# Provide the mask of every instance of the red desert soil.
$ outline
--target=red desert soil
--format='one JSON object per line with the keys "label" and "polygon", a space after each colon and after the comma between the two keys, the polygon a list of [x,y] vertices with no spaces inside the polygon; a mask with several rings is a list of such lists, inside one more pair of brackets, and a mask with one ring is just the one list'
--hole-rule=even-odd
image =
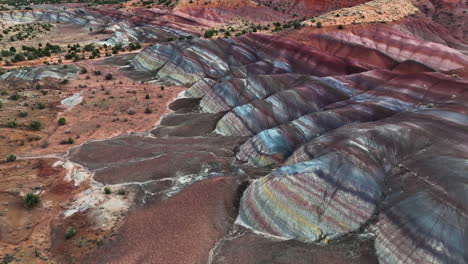
{"label": "red desert soil", "polygon": [[[61,166],[53,167],[57,159],[45,159],[48,155],[65,153],[69,148],[89,140],[107,138],[130,132],[142,132],[150,130],[158,121],[162,115],[168,112],[167,106],[184,87],[166,86],[162,90],[161,85],[135,82],[126,77],[114,66],[101,64],[100,60],[77,62],[78,67],[87,67],[88,73],[79,75],[67,84],[58,84],[59,80],[39,80],[43,88],[37,91],[32,84],[23,85],[19,82],[14,85],[0,82],[1,90],[9,92],[1,98],[4,103],[0,115],[0,206],[0,255],[8,254],[16,259],[16,263],[58,263],[50,260],[57,255],[57,249],[67,249],[57,242],[57,236],[63,238],[64,232],[61,228],[69,222],[82,223],[79,240],[66,241],[76,254],[80,255],[100,243],[97,239],[105,235],[105,232],[95,233],[94,229],[87,229],[89,225],[85,214],[77,214],[67,218],[61,217],[64,210],[78,194],[89,186],[88,181],[84,181],[79,187],[73,186],[73,182],[65,182],[67,170]],[[39,193],[42,202],[36,207],[29,210],[24,207],[22,197],[29,192]],[[61,105],[60,101],[80,92],[84,100],[70,109]],[[28,127],[32,120],[39,120],[43,127],[38,131],[33,131]],[[8,163],[4,162],[5,156],[11,152],[18,157],[17,161]],[[60,116],[66,118],[66,124],[60,127],[56,122]],[[16,91],[21,97],[15,101],[7,98]],[[18,127],[8,128],[6,123],[15,119]],[[60,142],[72,137],[74,144],[60,144]],[[104,80],[107,73],[112,73],[112,80]],[[43,103],[46,107],[41,110],[37,107],[38,103]],[[19,117],[19,112],[28,112],[26,117]],[[101,75],[92,74],[96,70],[102,71]],[[146,108],[151,109],[151,113],[145,113]]]}
{"label": "red desert soil", "polygon": [[[0,112],[1,124],[5,124],[11,120],[17,120],[18,129],[1,128],[5,133],[0,139],[7,148],[0,151],[3,158],[8,152],[20,156],[31,156],[65,152],[69,148],[90,140],[107,138],[131,132],[143,132],[152,128],[164,114],[168,113],[167,104],[175,98],[184,88],[175,86],[164,86],[134,81],[126,77],[115,66],[99,64],[100,60],[77,62],[77,66],[88,69],[88,73],[78,75],[76,79],[70,80],[68,84],[60,85],[55,81],[45,80],[40,82],[48,92],[46,97],[39,92],[30,88],[19,94],[26,94],[25,98],[17,101],[9,101],[4,105],[5,111]],[[80,104],[68,109],[61,105],[59,101],[78,93],[82,94],[83,100]],[[39,120],[42,124],[42,129],[36,132],[30,131],[27,127],[32,120]],[[31,107],[39,102],[45,103],[48,108],[40,110],[31,110]],[[66,118],[66,125],[60,127],[56,121],[61,117]],[[66,139],[72,138],[75,144],[59,144]],[[28,112],[28,116],[24,118],[17,117],[19,112]],[[105,80],[105,76],[111,72],[113,80]],[[42,142],[48,142],[48,148],[40,148]],[[101,71],[101,75],[95,75],[92,71]],[[145,113],[146,108],[151,109],[151,113]]]}
{"label": "red desert soil", "polygon": [[[83,102],[72,108],[59,113],[58,117],[64,117],[67,121],[67,125],[56,127],[49,138],[49,150],[36,150],[41,153],[59,152],[69,148],[58,143],[70,136],[75,139],[75,145],[80,144],[88,140],[107,138],[131,132],[144,132],[153,127],[163,114],[168,113],[167,104],[175,98],[184,88],[175,86],[166,86],[162,91],[160,85],[136,82],[129,79],[121,74],[115,66],[99,65],[93,63],[81,62],[78,66],[87,68],[89,72],[96,70],[102,71],[102,75],[97,76],[91,73],[79,75],[76,80],[70,80],[69,84],[64,87],[63,95],[70,96],[79,92],[83,97]],[[113,74],[113,79],[109,81],[104,80],[104,76],[109,73]],[[152,113],[145,113],[146,108],[151,109]],[[148,94],[150,99],[145,99]],[[90,78],[86,81],[86,75]],[[134,114],[130,113],[133,108]]]}
{"label": "red desert soil", "polygon": [[236,206],[238,195],[238,188],[241,182],[238,178],[230,177],[218,177],[199,182],[185,189],[178,194],[166,200],[156,202],[147,208],[133,212],[128,217],[115,241],[110,242],[104,246],[93,256],[81,263],[165,263],[180,264],[193,263],[207,263],[210,249],[214,247],[216,242],[228,232],[236,216]]}
{"label": "red desert soil", "polygon": [[[50,229],[50,223],[62,212],[63,206],[69,202],[71,197],[79,190],[64,180],[65,174],[65,169],[51,167],[56,159],[33,159],[29,160],[23,160],[12,163],[8,163],[0,164],[0,215],[0,253],[15,252],[14,255],[18,262],[16,263],[43,263],[48,259],[50,246],[51,246],[49,237]],[[25,194],[30,192],[38,193],[41,198],[41,202],[35,208],[25,209],[22,198]]]}

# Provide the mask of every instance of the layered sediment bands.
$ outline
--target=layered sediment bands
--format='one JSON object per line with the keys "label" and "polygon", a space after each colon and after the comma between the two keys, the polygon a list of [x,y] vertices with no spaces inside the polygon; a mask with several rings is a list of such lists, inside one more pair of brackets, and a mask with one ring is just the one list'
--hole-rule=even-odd
{"label": "layered sediment bands", "polygon": [[329,11],[337,9],[349,7],[367,2],[370,0],[359,0],[337,1],[315,0],[302,0],[288,1],[288,2],[276,0],[271,1],[261,0],[256,0],[256,2],[281,10],[289,14],[294,15],[304,16],[317,15]]}
{"label": "layered sediment bands", "polygon": [[340,83],[335,83],[317,78],[312,78],[290,89],[279,92],[262,100],[257,100],[250,103],[235,108],[224,116],[218,123],[217,127],[217,131],[222,134],[229,135],[250,136],[269,128],[276,126],[312,112],[320,111],[329,104],[347,99],[353,91]]}
{"label": "layered sediment bands", "polygon": [[350,79],[358,80],[358,82],[347,82],[351,85],[368,83],[374,87],[372,90],[354,95],[348,100],[329,105],[321,111],[305,115],[292,121],[273,128],[262,131],[242,145],[237,155],[239,159],[263,166],[281,162],[291,154],[294,149],[326,132],[333,130],[348,124],[375,121],[403,112],[447,102],[466,92],[467,83],[436,73],[402,74],[394,72],[376,71],[372,74],[366,73],[348,77]]}
{"label": "layered sediment bands", "polygon": [[434,263],[464,263],[468,259],[465,250],[468,240],[464,235],[449,235],[466,229],[468,223],[466,177],[464,173],[468,168],[466,161],[468,156],[466,139],[468,120],[465,115],[467,108],[463,104],[465,98],[459,98],[458,105],[455,101],[447,104],[444,110],[428,109],[404,113],[379,121],[342,127],[314,140],[295,151],[283,166],[269,175],[254,182],[246,191],[242,199],[238,223],[269,234],[308,241],[318,240],[343,234],[359,227],[374,214],[377,206],[383,205],[382,213],[378,216],[376,248],[379,259],[385,263],[395,263],[403,260],[407,263],[419,263],[424,260],[434,259]]}
{"label": "layered sediment bands", "polygon": [[[91,28],[98,33],[112,33],[112,36],[106,40],[101,41],[100,43],[114,45],[118,43],[123,45],[127,45],[131,42],[144,42],[165,41],[170,38],[175,38],[179,36],[197,35],[188,28],[193,23],[189,20],[184,20],[179,23],[169,23],[168,18],[163,16],[168,13],[160,10],[134,9],[130,11],[122,9],[117,10],[109,7],[91,8],[87,7],[69,8],[65,8],[49,5],[34,10],[25,11],[0,12],[0,19],[7,22],[18,23],[42,22],[43,21],[53,23],[64,23],[80,25],[84,28]],[[178,14],[173,16],[179,18]]]}
{"label": "layered sediment bands", "polygon": [[228,111],[237,106],[244,105],[256,100],[260,100],[280,92],[290,89],[309,86],[318,79],[311,76],[292,74],[278,74],[274,75],[258,75],[245,78],[235,78],[215,84],[206,94],[201,101],[200,106],[203,111],[215,113],[218,112]]}
{"label": "layered sediment bands", "polygon": [[78,73],[79,69],[77,66],[69,65],[66,69],[63,66],[51,65],[50,66],[28,67],[16,69],[5,73],[2,75],[0,75],[0,80],[11,80],[9,81],[25,80],[29,81],[40,80],[47,78],[62,79],[71,79],[75,77]]}
{"label": "layered sediment bands", "polygon": [[466,172],[468,168],[467,160],[468,156],[466,138],[468,120],[465,115],[454,113],[447,117],[444,112],[435,111],[427,118],[440,121],[437,133],[441,138],[422,151],[407,158],[390,172],[387,190],[392,196],[386,203],[384,212],[380,215],[377,224],[376,251],[382,263],[394,263],[403,259],[408,263],[420,263],[428,260],[432,263],[466,263],[468,259],[467,249],[468,241],[465,231],[468,227],[468,189]]}
{"label": "layered sediment bands", "polygon": [[[199,99],[202,113],[193,114],[193,123],[186,121],[186,115],[167,120],[168,124],[152,133],[159,135],[177,133],[179,123],[195,128],[197,122],[210,124],[205,136],[216,122],[216,132],[226,135],[251,137],[236,152],[237,159],[261,166],[276,165],[280,167],[264,177],[255,179],[243,194],[236,223],[260,232],[280,237],[308,242],[327,242],[370,225],[375,227],[377,256],[382,263],[417,263],[432,258],[434,262],[464,263],[467,239],[464,235],[451,236],[447,233],[463,233],[467,226],[465,177],[462,172],[467,171],[466,125],[468,81],[439,72],[467,67],[468,59],[463,53],[463,43],[448,37],[441,37],[434,43],[430,34],[440,34],[437,27],[417,34],[414,28],[398,30],[410,25],[385,25],[339,31],[300,31],[305,33],[294,38],[286,33],[282,38],[253,34],[230,40],[197,40],[187,43],[161,45],[147,49],[132,62],[136,70],[153,70],[160,79],[189,86],[185,96]],[[451,42],[451,48],[441,45]]]}
{"label": "layered sediment bands", "polygon": [[157,71],[156,78],[178,84],[193,84],[204,77],[208,77],[212,79],[218,79],[224,77],[231,71],[230,66],[239,66],[256,62],[257,57],[252,49],[235,45],[232,40],[204,40],[198,39],[193,41],[179,42],[175,44],[158,44],[145,49],[135,57],[131,64],[136,70],[147,71]]}
{"label": "layered sediment bands", "polygon": [[359,159],[351,160],[338,153],[330,153],[313,160],[307,161],[279,168],[271,174],[254,182],[244,193],[237,223],[262,232],[277,236],[309,242],[318,241],[326,241],[331,238],[356,230],[370,218],[374,212],[377,202],[381,199],[382,193],[379,187],[383,180],[383,173],[371,166],[360,168],[354,164],[364,161]]}
{"label": "layered sediment bands", "polygon": [[207,91],[207,85],[212,85],[207,79],[217,80],[228,79],[232,77],[245,78],[249,75],[275,74],[292,72],[317,76],[339,75],[356,73],[365,71],[371,68],[366,64],[326,54],[317,50],[312,50],[302,47],[301,43],[269,39],[256,34],[251,36],[234,39],[219,39],[207,40],[199,39],[168,44],[158,44],[144,49],[131,63],[135,71],[155,71],[155,79],[171,82],[176,84],[193,86],[186,94],[196,97],[202,97]]}
{"label": "layered sediment bands", "polygon": [[433,22],[427,19],[424,15],[419,15],[413,18],[406,18],[393,26],[396,30],[402,31],[418,39],[430,42],[434,42],[440,44],[448,46],[461,52],[466,55],[468,55],[468,43],[466,43],[466,40],[460,39],[455,38],[452,34],[453,32],[441,25]]}
{"label": "layered sediment bands", "polygon": [[[431,32],[434,36],[432,38],[427,29],[420,33],[419,38],[398,29],[398,26],[373,26],[365,28],[361,27],[343,31],[334,32],[318,33],[309,29],[303,29],[303,34],[291,36],[291,38],[302,40],[308,46],[339,57],[348,58],[363,63],[369,64],[379,68],[390,69],[407,60],[415,61],[425,65],[430,68],[440,71],[446,71],[460,68],[467,67],[468,63],[468,57],[454,48],[463,48],[462,51],[466,51],[464,47],[463,43],[452,38],[448,35],[444,37],[451,42],[453,48],[433,42],[428,42],[437,37],[439,33]],[[439,42],[443,42],[438,36]],[[423,35],[424,39],[420,36]]]}

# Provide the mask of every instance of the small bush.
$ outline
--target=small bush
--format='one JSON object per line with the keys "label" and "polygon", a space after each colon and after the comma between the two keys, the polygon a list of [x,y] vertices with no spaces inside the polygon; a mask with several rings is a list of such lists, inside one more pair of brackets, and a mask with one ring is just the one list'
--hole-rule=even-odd
{"label": "small bush", "polygon": [[59,126],[64,126],[66,123],[66,119],[62,117],[60,118],[59,118],[57,122]]}
{"label": "small bush", "polygon": [[111,73],[109,73],[105,76],[105,80],[111,80],[113,77]]}
{"label": "small bush", "polygon": [[101,75],[101,71],[97,70],[92,73],[95,75]]}
{"label": "small bush", "polygon": [[40,147],[43,148],[47,148],[49,144],[47,140],[45,140],[41,142]]}
{"label": "small bush", "polygon": [[118,195],[125,195],[126,193],[127,192],[123,189],[119,189],[117,192]]}
{"label": "small bush", "polygon": [[82,74],[86,74],[88,72],[86,68],[81,68],[80,73]]}
{"label": "small bush", "polygon": [[15,260],[13,259],[15,259],[13,255],[9,254],[5,254],[3,257],[2,261],[0,263],[3,264],[7,264],[13,261]]}
{"label": "small bush", "polygon": [[7,127],[12,128],[18,127],[17,126],[17,125],[16,121],[12,120],[7,122]]}
{"label": "small bush", "polygon": [[14,162],[16,160],[16,156],[12,154],[8,154],[6,157],[6,162]]}
{"label": "small bush", "polygon": [[151,108],[147,107],[145,108],[145,112],[143,113],[147,114],[151,114],[152,112]]}
{"label": "small bush", "polygon": [[38,109],[45,109],[46,107],[46,105],[45,104],[40,102],[40,103],[37,104]]}
{"label": "small bush", "polygon": [[76,232],[76,229],[75,228],[71,226],[72,227],[68,227],[65,232],[64,234],[64,238],[67,239],[69,239],[75,236]]}
{"label": "small bush", "polygon": [[15,101],[19,99],[20,99],[20,95],[16,92],[14,94],[10,95],[9,100]]}
{"label": "small bush", "polygon": [[27,117],[28,116],[28,112],[21,112],[17,115],[20,117]]}
{"label": "small bush", "polygon": [[33,122],[32,120],[29,126],[32,130],[36,130],[36,131],[41,129],[42,125],[39,121],[35,120]]}
{"label": "small bush", "polygon": [[317,28],[322,28],[322,23],[321,22],[317,22],[316,24]]}
{"label": "small bush", "polygon": [[210,38],[214,35],[217,34],[217,30],[212,29],[207,31],[204,33],[204,38]]}
{"label": "small bush", "polygon": [[340,30],[344,29],[344,26],[342,25],[338,25],[338,29]]}
{"label": "small bush", "polygon": [[74,144],[74,139],[70,137],[68,139],[64,140],[61,141],[60,144]]}
{"label": "small bush", "polygon": [[146,93],[145,99],[150,99],[150,96],[147,94]]}
{"label": "small bush", "polygon": [[111,191],[109,187],[104,187],[104,193],[107,194],[111,194]]}
{"label": "small bush", "polygon": [[69,83],[69,80],[65,79],[63,79],[60,83],[60,84],[65,85]]}
{"label": "small bush", "polygon": [[24,204],[24,206],[28,209],[30,209],[34,207],[40,202],[40,198],[39,195],[33,193],[29,193],[23,198]]}

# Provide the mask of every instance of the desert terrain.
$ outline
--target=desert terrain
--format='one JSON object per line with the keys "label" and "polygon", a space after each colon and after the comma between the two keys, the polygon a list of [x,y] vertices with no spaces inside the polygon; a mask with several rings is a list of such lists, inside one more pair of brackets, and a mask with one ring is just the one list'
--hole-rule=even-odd
{"label": "desert terrain", "polygon": [[468,263],[468,26],[468,7],[465,0],[352,0],[340,1],[304,0],[157,0],[78,0],[74,1],[46,0],[20,1],[0,0],[0,263],[70,264],[77,263],[182,263],[305,263]]}

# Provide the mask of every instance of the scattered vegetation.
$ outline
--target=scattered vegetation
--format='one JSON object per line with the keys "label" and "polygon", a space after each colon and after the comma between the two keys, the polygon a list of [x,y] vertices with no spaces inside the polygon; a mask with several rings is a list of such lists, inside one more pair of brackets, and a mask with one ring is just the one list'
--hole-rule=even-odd
{"label": "scattered vegetation", "polygon": [[66,119],[62,117],[60,118],[59,118],[57,122],[59,126],[64,126],[66,123]]}
{"label": "scattered vegetation", "polygon": [[32,120],[29,126],[31,129],[36,131],[41,129],[42,125],[40,122],[41,121],[34,120],[33,122]]}
{"label": "scattered vegetation", "polygon": [[112,80],[113,76],[111,73],[109,73],[105,76],[105,80]]}
{"label": "scattered vegetation", "polygon": [[[0,50],[0,58],[5,58],[5,64],[7,64],[6,61],[7,57],[9,62],[14,63],[29,60],[34,60],[46,57],[50,57],[54,54],[58,54],[62,52],[60,46],[47,43],[45,47],[40,46],[36,47],[27,46],[23,45],[21,48],[21,51],[18,50],[13,46],[8,49],[4,50]],[[20,35],[13,38],[10,37],[10,41],[21,40],[25,39],[19,32],[18,34]],[[2,31],[5,32],[5,30]]]}
{"label": "scattered vegetation", "polygon": [[40,196],[36,194],[32,193],[27,193],[23,198],[23,200],[25,208],[30,209],[34,207],[38,204],[39,204],[40,200]]}
{"label": "scattered vegetation", "polygon": [[111,194],[111,191],[109,187],[104,187],[104,193],[108,195],[109,194]]}
{"label": "scattered vegetation", "polygon": [[70,138],[61,141],[60,144],[74,144],[74,139],[72,137],[68,137]]}
{"label": "scattered vegetation", "polygon": [[8,154],[6,157],[6,162],[14,162],[16,160],[16,156],[12,154]]}
{"label": "scattered vegetation", "polygon": [[21,96],[16,92],[15,93],[9,96],[9,100],[15,101],[20,99]]}
{"label": "scattered vegetation", "polygon": [[13,255],[9,254],[5,254],[3,257],[3,258],[1,262],[1,264],[7,264],[13,261],[15,260],[13,259],[15,259]]}
{"label": "scattered vegetation", "polygon": [[11,120],[7,122],[7,127],[12,128],[16,128],[17,126],[17,125],[16,121],[12,120]]}
{"label": "scattered vegetation", "polygon": [[71,226],[67,228],[64,234],[64,238],[68,240],[69,239],[70,239],[75,236],[76,232],[77,232],[76,229],[72,226]]}
{"label": "scattered vegetation", "polygon": [[45,109],[46,107],[47,106],[43,103],[39,102],[37,105],[38,109]]}
{"label": "scattered vegetation", "polygon": [[210,38],[217,34],[219,32],[216,30],[213,29],[205,31],[204,36],[204,38]]}

